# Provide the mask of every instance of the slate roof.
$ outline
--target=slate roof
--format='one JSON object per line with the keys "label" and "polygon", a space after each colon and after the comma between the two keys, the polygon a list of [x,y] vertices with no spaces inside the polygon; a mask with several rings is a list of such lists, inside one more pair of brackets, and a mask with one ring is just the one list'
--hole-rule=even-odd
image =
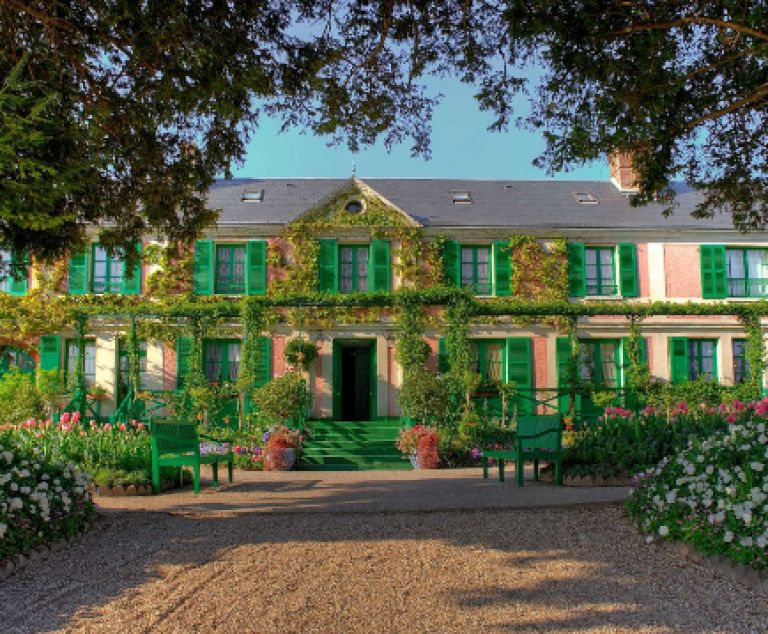
{"label": "slate roof", "polygon": [[[733,229],[730,217],[722,214],[710,220],[696,220],[689,215],[701,195],[682,185],[678,185],[677,208],[672,217],[666,218],[661,215],[662,206],[656,205],[634,208],[612,183],[601,181],[522,181],[435,179],[373,179],[359,179],[426,227],[504,227],[569,229],[576,228],[657,229],[676,230],[680,229],[715,230]],[[219,225],[251,224],[282,225],[291,222],[307,210],[349,183],[349,179],[290,178],[286,179],[237,179],[217,181],[208,192],[208,207],[221,210]],[[453,204],[451,191],[470,191],[472,204]],[[588,192],[598,199],[598,204],[579,204],[573,196],[573,192]],[[263,190],[263,200],[259,203],[242,201],[243,191]]]}

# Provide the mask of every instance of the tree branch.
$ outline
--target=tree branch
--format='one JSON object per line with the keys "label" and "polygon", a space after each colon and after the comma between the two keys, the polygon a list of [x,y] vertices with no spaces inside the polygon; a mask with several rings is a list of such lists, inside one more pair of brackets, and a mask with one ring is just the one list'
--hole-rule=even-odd
{"label": "tree branch", "polygon": [[612,33],[612,35],[625,35],[629,33],[651,30],[668,30],[684,26],[693,25],[707,25],[735,31],[763,41],[768,42],[768,33],[757,30],[742,24],[737,23],[715,18],[709,18],[701,16],[686,16],[673,21],[645,23],[631,25]]}
{"label": "tree branch", "polygon": [[751,104],[762,99],[768,100],[768,83],[765,83],[753,93],[720,109],[711,112],[698,118],[686,123],[685,128],[692,129],[707,121],[712,120],[739,110],[743,107]]}

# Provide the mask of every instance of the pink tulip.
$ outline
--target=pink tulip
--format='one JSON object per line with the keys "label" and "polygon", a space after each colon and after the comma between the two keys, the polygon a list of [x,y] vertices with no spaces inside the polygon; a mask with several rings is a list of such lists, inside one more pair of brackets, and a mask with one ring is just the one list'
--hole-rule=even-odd
{"label": "pink tulip", "polygon": [[122,432],[126,432],[127,430],[127,426],[124,424],[126,423],[120,423],[118,427],[118,429]]}
{"label": "pink tulip", "polygon": [[65,412],[61,415],[60,422],[60,423],[64,424],[69,422],[70,418],[70,414],[69,412]]}
{"label": "pink tulip", "polygon": [[106,431],[110,431],[112,429],[112,425],[110,423],[106,423],[103,428],[105,432]]}
{"label": "pink tulip", "polygon": [[79,411],[75,411],[77,412],[74,412],[71,419],[73,424],[79,422],[81,415]]}
{"label": "pink tulip", "polygon": [[736,423],[737,419],[736,415],[734,413],[730,413],[726,418],[726,421],[730,424]]}

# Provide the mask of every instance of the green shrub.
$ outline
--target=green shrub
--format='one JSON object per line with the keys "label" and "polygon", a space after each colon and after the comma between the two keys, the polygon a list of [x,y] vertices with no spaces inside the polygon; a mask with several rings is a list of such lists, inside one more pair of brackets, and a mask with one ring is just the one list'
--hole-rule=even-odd
{"label": "green shrub", "polygon": [[760,569],[768,569],[768,437],[765,420],[759,415],[743,424],[734,424],[705,438],[693,438],[691,445],[672,454],[643,476],[627,504],[628,512],[648,535],[649,542],[658,537],[687,542],[707,554],[722,554],[738,562]]}
{"label": "green shrub", "polygon": [[284,355],[287,362],[292,366],[306,372],[312,365],[318,357],[318,350],[317,345],[302,337],[298,337],[290,340],[286,345]]}
{"label": "green shrub", "polygon": [[310,396],[306,382],[302,376],[295,371],[273,379],[255,391],[253,397],[253,401],[258,410],[259,416],[273,424],[302,424],[306,419],[310,403]]}
{"label": "green shrub", "polygon": [[11,424],[19,424],[31,418],[41,418],[44,414],[44,405],[35,382],[34,374],[22,373],[19,369],[13,368],[0,377],[0,422]]}
{"label": "green shrub", "polygon": [[421,424],[442,424],[450,417],[450,413],[455,407],[449,395],[451,391],[449,385],[450,378],[446,375],[436,375],[423,368],[409,372],[408,380],[404,382],[400,390],[400,402],[403,414]]}

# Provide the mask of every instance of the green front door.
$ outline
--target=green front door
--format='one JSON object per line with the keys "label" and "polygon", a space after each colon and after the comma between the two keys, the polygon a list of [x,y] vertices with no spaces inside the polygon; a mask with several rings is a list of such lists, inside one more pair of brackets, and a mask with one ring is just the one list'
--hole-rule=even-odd
{"label": "green front door", "polygon": [[216,426],[234,428],[238,428],[239,418],[238,395],[236,386],[240,365],[241,342],[237,340],[209,340],[204,342],[203,351],[204,372],[209,382],[223,388],[222,398],[217,402],[212,418],[209,422]]}
{"label": "green front door", "polygon": [[375,420],[377,411],[376,390],[376,341],[369,339],[357,339],[343,340],[335,339],[333,346],[333,417],[337,420],[352,421]]}

